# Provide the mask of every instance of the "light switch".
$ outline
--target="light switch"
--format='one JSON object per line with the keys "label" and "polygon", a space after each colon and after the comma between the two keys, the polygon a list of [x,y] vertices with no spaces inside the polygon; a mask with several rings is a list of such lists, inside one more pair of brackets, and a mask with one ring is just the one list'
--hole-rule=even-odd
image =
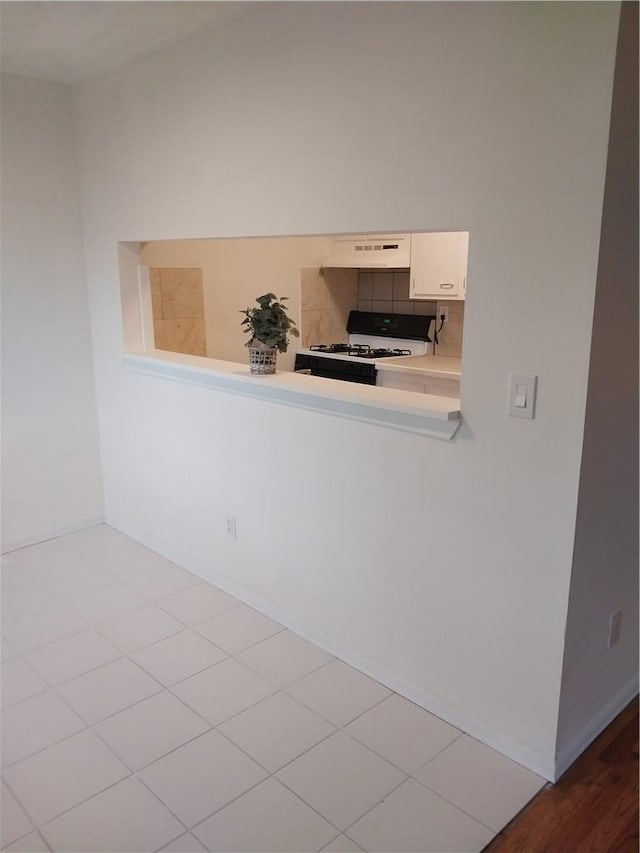
{"label": "light switch", "polygon": [[537,385],[537,376],[531,375],[516,374],[510,373],[509,378],[508,405],[508,414],[515,417],[529,418],[530,419],[534,417],[535,404]]}

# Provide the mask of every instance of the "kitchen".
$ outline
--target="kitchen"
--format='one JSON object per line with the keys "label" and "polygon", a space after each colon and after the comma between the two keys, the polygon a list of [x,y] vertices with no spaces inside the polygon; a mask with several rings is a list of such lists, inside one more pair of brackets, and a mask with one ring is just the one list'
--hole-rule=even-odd
{"label": "kitchen", "polygon": [[177,241],[155,241],[141,246],[141,262],[149,268],[155,348],[247,364],[237,313],[262,292],[271,291],[290,298],[290,312],[300,328],[301,338],[293,340],[288,353],[279,357],[278,369],[393,389],[454,398],[460,397],[462,338],[467,279],[468,231],[403,234],[349,235],[334,237],[287,237]]}

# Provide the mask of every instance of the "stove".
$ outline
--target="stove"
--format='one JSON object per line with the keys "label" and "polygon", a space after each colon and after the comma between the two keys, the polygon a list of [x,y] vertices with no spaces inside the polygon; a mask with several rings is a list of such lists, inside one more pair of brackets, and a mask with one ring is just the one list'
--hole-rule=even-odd
{"label": "stove", "polygon": [[429,334],[430,324],[436,320],[436,315],[412,315],[351,311],[347,326],[348,342],[313,345],[297,352],[295,362],[296,372],[370,385],[376,385],[376,362],[391,357],[428,354],[432,342]]}
{"label": "stove", "polygon": [[336,343],[327,345],[314,345],[310,346],[309,351],[315,353],[324,353],[345,355],[351,357],[358,357],[367,360],[401,356],[414,354],[411,349],[404,349],[396,348],[392,349],[384,347],[372,347],[366,344],[356,344],[352,345],[343,343]]}

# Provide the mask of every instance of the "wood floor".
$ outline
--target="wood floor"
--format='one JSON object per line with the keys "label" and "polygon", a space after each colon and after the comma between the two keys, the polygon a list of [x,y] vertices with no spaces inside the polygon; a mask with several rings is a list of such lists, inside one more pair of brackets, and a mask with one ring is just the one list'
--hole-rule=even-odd
{"label": "wood floor", "polygon": [[638,701],[636,697],[556,784],[547,786],[485,849],[485,853],[603,853],[636,853],[639,849],[638,820],[638,738],[639,728]]}

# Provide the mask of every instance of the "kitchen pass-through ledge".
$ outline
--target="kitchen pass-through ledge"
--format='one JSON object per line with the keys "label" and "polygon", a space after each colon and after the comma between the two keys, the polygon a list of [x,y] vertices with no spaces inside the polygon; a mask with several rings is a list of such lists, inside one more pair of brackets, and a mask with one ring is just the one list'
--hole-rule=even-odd
{"label": "kitchen pass-through ledge", "polygon": [[126,368],[137,373],[211,388],[215,390],[252,397],[266,401],[310,410],[326,414],[446,440],[454,436],[460,424],[459,400],[450,398],[334,380],[289,372],[279,372],[266,376],[251,375],[248,366],[238,363],[156,350],[124,353],[123,363]]}

